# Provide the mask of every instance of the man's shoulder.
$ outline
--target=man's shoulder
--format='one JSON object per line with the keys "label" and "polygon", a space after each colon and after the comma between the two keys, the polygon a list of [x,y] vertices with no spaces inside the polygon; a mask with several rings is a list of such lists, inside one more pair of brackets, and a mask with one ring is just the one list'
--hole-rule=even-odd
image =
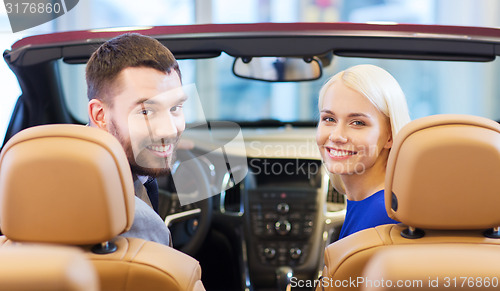
{"label": "man's shoulder", "polygon": [[156,242],[164,244],[170,246],[171,235],[169,230],[166,226],[164,222],[161,218],[152,208],[139,198],[135,196],[135,208],[134,221],[132,226],[130,230],[122,235],[128,237],[134,237]]}

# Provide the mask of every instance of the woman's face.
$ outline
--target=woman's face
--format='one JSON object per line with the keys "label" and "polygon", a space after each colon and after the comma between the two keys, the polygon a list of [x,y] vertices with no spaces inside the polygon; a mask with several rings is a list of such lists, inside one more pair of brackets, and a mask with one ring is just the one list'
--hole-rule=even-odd
{"label": "woman's face", "polygon": [[383,114],[365,97],[356,91],[344,85],[341,80],[337,80],[330,87],[325,94],[320,111],[320,121],[318,126],[316,139],[324,163],[329,172],[341,175],[363,174],[375,167],[379,167],[382,171],[374,171],[380,173],[385,173],[385,168],[388,152],[392,144],[392,138],[389,119]]}

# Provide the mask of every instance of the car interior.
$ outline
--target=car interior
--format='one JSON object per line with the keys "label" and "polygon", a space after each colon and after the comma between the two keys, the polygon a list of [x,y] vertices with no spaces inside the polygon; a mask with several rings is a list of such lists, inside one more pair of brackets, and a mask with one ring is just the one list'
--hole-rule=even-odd
{"label": "car interior", "polygon": [[[243,290],[248,291],[329,289],[349,278],[381,278],[422,279],[418,267],[429,263],[430,257],[418,253],[440,254],[442,263],[461,252],[472,249],[465,259],[478,264],[481,256],[498,245],[500,219],[497,213],[500,166],[500,144],[498,83],[493,73],[499,71],[494,60],[500,53],[500,33],[493,28],[398,24],[324,23],[253,23],[162,26],[61,32],[27,37],[15,42],[2,56],[16,76],[22,91],[12,113],[0,157],[0,248],[36,243],[66,245],[79,249],[95,267],[101,290]],[[189,98],[185,106],[186,128],[181,141],[190,146],[178,151],[171,175],[158,178],[160,200],[159,213],[172,233],[173,248],[119,235],[130,227],[133,210],[133,188],[129,166],[120,144],[111,136],[88,126],[85,65],[91,54],[105,41],[126,32],[135,32],[154,37],[171,50],[181,66],[184,89]],[[387,167],[385,202],[389,215],[403,224],[378,226],[338,240],[346,212],[346,198],[335,190],[320,157],[315,138],[318,118],[317,98],[320,87],[336,72],[359,63],[372,63],[386,68],[397,77],[418,117],[398,134]],[[465,82],[470,75],[479,75],[485,83]],[[391,269],[386,264],[395,260],[402,268]],[[189,181],[181,186],[174,181],[187,177]],[[399,252],[409,252],[408,260],[403,260]],[[353,289],[377,287],[357,284]],[[470,109],[472,114],[462,114],[462,108]]]}

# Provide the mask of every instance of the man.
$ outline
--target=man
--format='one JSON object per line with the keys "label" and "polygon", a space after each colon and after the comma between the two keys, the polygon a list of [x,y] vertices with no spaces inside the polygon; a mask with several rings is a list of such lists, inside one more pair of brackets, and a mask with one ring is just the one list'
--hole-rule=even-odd
{"label": "man", "polygon": [[[115,136],[123,146],[133,173],[136,198],[135,218],[132,228],[123,236],[136,237],[171,245],[170,232],[158,214],[158,187],[154,178],[169,173],[173,155],[181,134],[186,129],[182,105],[186,99],[181,87],[181,75],[178,64],[171,52],[155,39],[138,34],[124,34],[106,42],[94,52],[87,64],[86,75],[89,102],[88,107],[90,125],[107,131]],[[148,192],[145,188],[152,188]]]}

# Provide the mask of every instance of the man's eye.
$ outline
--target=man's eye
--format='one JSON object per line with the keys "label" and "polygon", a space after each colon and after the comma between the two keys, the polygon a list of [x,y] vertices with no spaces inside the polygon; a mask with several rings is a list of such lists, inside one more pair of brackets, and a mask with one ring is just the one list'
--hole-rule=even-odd
{"label": "man's eye", "polygon": [[148,109],[143,109],[138,112],[142,115],[148,116],[152,114],[152,111]]}
{"label": "man's eye", "polygon": [[182,107],[182,105],[178,105],[173,107],[169,110],[172,112],[175,112],[180,110]]}

